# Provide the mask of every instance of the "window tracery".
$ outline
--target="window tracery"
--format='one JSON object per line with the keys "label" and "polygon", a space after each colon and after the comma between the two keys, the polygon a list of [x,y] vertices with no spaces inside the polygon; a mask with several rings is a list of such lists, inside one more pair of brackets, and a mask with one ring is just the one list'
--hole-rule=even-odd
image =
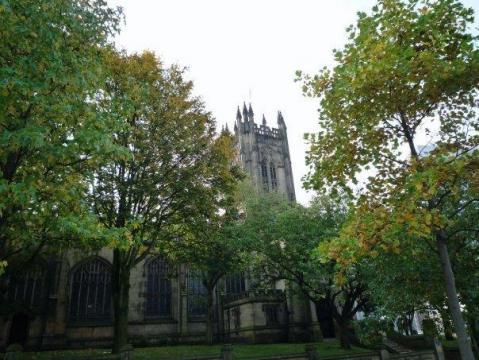
{"label": "window tracery", "polygon": [[70,320],[74,321],[91,320],[109,320],[111,316],[111,267],[106,261],[96,258],[82,263],[73,270],[71,274],[70,309]]}

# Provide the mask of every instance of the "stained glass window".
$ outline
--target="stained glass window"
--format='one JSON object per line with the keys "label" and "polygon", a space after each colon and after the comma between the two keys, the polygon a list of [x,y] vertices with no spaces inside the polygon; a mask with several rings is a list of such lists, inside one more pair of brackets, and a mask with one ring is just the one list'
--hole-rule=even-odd
{"label": "stained glass window", "polygon": [[188,300],[188,315],[191,317],[201,317],[207,315],[207,290],[202,281],[201,274],[195,270],[189,269],[187,278]]}
{"label": "stained glass window", "polygon": [[15,276],[11,277],[8,289],[8,297],[9,301],[19,303],[31,308],[40,306],[41,298],[44,293],[45,272],[43,267],[39,266],[39,265],[19,276]]}
{"label": "stained glass window", "polygon": [[171,316],[171,299],[172,295],[171,286],[171,281],[168,276],[170,271],[168,263],[162,257],[158,257],[148,262],[147,267],[146,312],[146,316],[151,317],[167,317]]}
{"label": "stained glass window", "polygon": [[244,273],[240,272],[237,273],[231,274],[230,274],[225,277],[225,291],[226,295],[235,295],[243,293],[246,291],[245,284]]}
{"label": "stained glass window", "polygon": [[263,190],[266,192],[270,191],[269,190],[269,184],[268,179],[267,166],[265,162],[261,163],[261,170],[262,180]]}
{"label": "stained glass window", "polygon": [[111,318],[111,267],[106,261],[96,258],[83,263],[76,267],[71,275],[70,310],[70,320],[74,321],[83,320],[107,320]]}
{"label": "stained glass window", "polygon": [[266,325],[274,325],[278,324],[278,305],[266,304],[264,306],[263,304],[263,309],[264,313],[265,313]]}
{"label": "stained glass window", "polygon": [[277,189],[278,185],[277,177],[276,174],[276,170],[274,165],[271,161],[270,166],[270,172],[271,182],[271,186],[273,190]]}

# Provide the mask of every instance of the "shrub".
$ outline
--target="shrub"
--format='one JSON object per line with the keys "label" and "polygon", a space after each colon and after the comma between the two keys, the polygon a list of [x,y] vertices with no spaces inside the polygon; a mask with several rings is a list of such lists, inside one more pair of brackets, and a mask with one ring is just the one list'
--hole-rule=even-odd
{"label": "shrub", "polygon": [[354,322],[354,327],[356,335],[362,345],[366,347],[379,347],[382,343],[383,339],[383,335],[389,330],[388,325],[386,321],[374,318],[366,318],[366,319]]}
{"label": "shrub", "polygon": [[434,319],[427,318],[422,321],[422,325],[423,331],[424,336],[431,338],[434,338],[438,336],[438,328],[436,323]]}

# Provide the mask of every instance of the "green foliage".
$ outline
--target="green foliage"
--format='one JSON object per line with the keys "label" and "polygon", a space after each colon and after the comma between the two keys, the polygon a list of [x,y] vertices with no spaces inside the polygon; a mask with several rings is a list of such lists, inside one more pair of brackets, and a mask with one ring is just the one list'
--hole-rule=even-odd
{"label": "green foliage", "polygon": [[114,115],[117,123],[114,132],[115,144],[124,148],[125,155],[96,171],[91,180],[91,200],[98,217],[105,227],[115,229],[116,235],[112,246],[122,249],[131,249],[130,266],[144,258],[150,251],[157,248],[159,244],[180,236],[186,225],[197,224],[196,216],[213,214],[217,202],[216,195],[219,190],[224,172],[220,165],[225,163],[222,146],[214,140],[214,124],[209,113],[205,112],[202,103],[191,95],[192,84],[183,79],[183,70],[175,66],[165,70],[152,53],[130,55],[113,53],[109,53],[110,74],[105,99],[102,103],[104,109]]}
{"label": "green foliage", "polygon": [[22,345],[18,343],[15,343],[10,345],[6,348],[7,353],[8,352],[23,352],[23,347]]}
{"label": "green foliage", "polygon": [[363,346],[376,348],[382,344],[384,335],[390,330],[390,326],[386,321],[371,317],[366,319],[354,322],[354,327],[355,333],[358,338],[360,342]]}
{"label": "green foliage", "polygon": [[[246,205],[246,214],[242,226],[238,228],[240,238],[248,249],[256,254],[255,259],[261,272],[266,272],[270,277],[285,278],[304,285],[304,290],[318,299],[322,298],[327,287],[323,278],[328,272],[334,270],[332,265],[323,265],[314,251],[320,242],[337,234],[342,219],[344,219],[345,208],[338,207],[324,199],[316,199],[315,203],[309,209],[298,204],[290,204],[282,195],[275,193],[270,193],[249,199]],[[319,293],[315,296],[315,292]]]}
{"label": "green foliage", "polygon": [[246,216],[242,225],[238,227],[239,235],[253,255],[253,266],[257,273],[254,279],[261,280],[258,285],[266,286],[277,280],[286,280],[290,285],[289,290],[298,289],[300,293],[316,304],[326,304],[339,329],[342,347],[349,348],[349,325],[355,314],[367,304],[366,290],[362,281],[360,266],[351,267],[347,273],[342,273],[340,282],[334,281],[337,274],[335,262],[329,259],[323,260],[321,251],[317,251],[318,246],[338,235],[342,224],[347,217],[348,207],[345,201],[334,201],[328,197],[318,197],[307,207],[290,203],[282,196],[276,193],[270,193],[251,199],[246,205]]}
{"label": "green foliage", "polygon": [[[376,254],[372,246],[378,243],[396,253],[400,242],[410,239],[430,237],[434,229],[454,226],[469,205],[477,205],[478,184],[477,179],[478,166],[479,124],[477,120],[475,100],[479,75],[479,51],[474,44],[477,39],[468,32],[472,17],[472,11],[463,7],[458,1],[447,0],[434,2],[389,0],[378,2],[371,15],[360,14],[357,25],[349,29],[350,39],[343,50],[335,52],[338,64],[333,71],[325,69],[319,75],[303,77],[307,94],[320,97],[320,133],[309,135],[311,146],[308,156],[308,162],[312,170],[306,180],[306,185],[322,191],[343,188],[352,192],[352,185],[358,184],[357,174],[369,168],[372,175],[363,183],[356,219],[351,222],[349,240],[358,245],[356,252]],[[421,136],[434,144],[431,152],[425,154],[417,143]]]}
{"label": "green foliage", "polygon": [[438,330],[437,325],[434,319],[423,319],[422,324],[423,332],[426,337],[432,338],[436,338],[439,334]]}
{"label": "green foliage", "polygon": [[[319,97],[321,101],[320,116],[321,132],[308,135],[311,145],[307,160],[313,170],[307,179],[306,185],[319,189],[325,186],[350,188],[351,183],[357,183],[357,174],[367,168],[376,168],[378,175],[376,181],[370,179],[369,184],[378,190],[387,191],[384,183],[400,179],[407,161],[402,155],[404,150],[403,144],[408,145],[421,128],[427,135],[434,130],[433,119],[438,117],[440,129],[439,137],[442,150],[461,153],[477,143],[478,137],[466,129],[468,123],[477,131],[474,111],[470,107],[475,107],[475,91],[479,74],[479,54],[474,45],[475,38],[468,31],[473,18],[472,10],[466,9],[457,1],[446,0],[434,2],[415,0],[407,1],[380,0],[371,15],[360,14],[357,25],[349,28],[350,39],[343,49],[335,51],[335,57],[338,64],[333,71],[325,69],[318,75],[303,77],[306,94]],[[416,156],[421,149],[410,149]]]}
{"label": "green foliage", "polygon": [[206,216],[198,216],[195,222],[190,221],[187,225],[187,230],[182,237],[170,243],[167,250],[168,256],[176,262],[189,265],[188,271],[197,271],[207,292],[206,300],[207,308],[206,331],[206,344],[213,344],[214,308],[214,291],[220,279],[226,275],[243,271],[246,265],[246,257],[242,245],[233,234],[238,220],[240,203],[238,193],[240,185],[239,181],[243,179],[244,175],[239,169],[236,163],[235,141],[232,135],[227,131],[223,131],[214,144],[216,159],[210,162],[211,167],[216,165],[218,180],[213,186],[217,186],[217,194],[216,205],[212,203],[212,211]]}
{"label": "green foliage", "polygon": [[372,257],[363,262],[363,279],[368,285],[368,294],[375,306],[374,313],[394,321],[398,318],[408,318],[417,311],[440,307],[444,306],[444,292],[440,266],[438,258],[430,255],[431,249],[423,242],[419,241],[413,246],[407,247],[403,245],[399,254],[385,252],[378,256]]}
{"label": "green foliage", "polygon": [[83,200],[87,189],[85,177],[106,155],[115,151],[109,136],[109,116],[98,109],[97,98],[104,83],[103,48],[109,45],[108,40],[118,29],[120,11],[110,8],[102,1],[51,0],[47,1],[20,0],[15,1],[6,0],[0,3],[0,109],[0,220],[0,263],[20,267],[42,250],[58,251],[71,247],[98,245],[104,242],[102,231]]}
{"label": "green foliage", "polygon": [[[457,0],[380,0],[370,14],[360,13],[356,25],[348,28],[349,40],[342,50],[335,51],[336,65],[333,70],[324,69],[317,76],[303,76],[305,94],[320,98],[320,133],[308,136],[311,146],[307,158],[311,171],[306,180],[306,185],[317,190],[335,193],[339,188],[353,194],[353,186],[358,189],[356,210],[339,237],[324,249],[346,269],[363,258],[383,256],[386,252],[396,254],[415,244],[424,249],[423,243],[439,252],[447,297],[464,358],[472,357],[463,322],[447,246],[459,249],[476,236],[479,230],[472,220],[479,212],[479,123],[477,113],[477,94],[479,79],[479,60],[478,37],[469,33],[474,11],[466,8]],[[366,169],[368,178],[360,182],[358,178]],[[429,148],[420,147],[419,142],[430,144]]]}
{"label": "green foliage", "polygon": [[[242,243],[238,241],[235,235],[236,228],[237,214],[236,206],[230,202],[227,209],[221,208],[211,217],[203,219],[204,223],[200,224],[196,223],[194,227],[189,229],[182,238],[170,244],[167,249],[168,256],[176,262],[185,263],[203,274],[205,283],[208,288],[213,288],[221,277],[231,272],[241,271],[245,263],[248,256],[244,252],[244,248]],[[228,198],[234,194],[227,194]]]}
{"label": "green foliage", "polygon": [[[99,103],[100,107],[115,120],[111,129],[115,145],[123,149],[123,155],[98,168],[90,178],[90,202],[99,220],[111,233],[111,246],[114,250],[112,287],[114,296],[115,328],[113,351],[117,352],[127,340],[127,324],[130,269],[150,255],[173,253],[172,249],[195,249],[201,254],[216,250],[208,248],[207,240],[218,239],[218,212],[229,204],[228,192],[234,188],[238,171],[232,164],[234,156],[231,135],[216,136],[214,122],[210,113],[206,112],[202,101],[192,95],[193,83],[184,79],[184,70],[175,66],[164,68],[152,52],[131,55],[111,51],[107,54],[108,74],[104,96]],[[189,242],[189,247],[180,246],[185,241]]]}

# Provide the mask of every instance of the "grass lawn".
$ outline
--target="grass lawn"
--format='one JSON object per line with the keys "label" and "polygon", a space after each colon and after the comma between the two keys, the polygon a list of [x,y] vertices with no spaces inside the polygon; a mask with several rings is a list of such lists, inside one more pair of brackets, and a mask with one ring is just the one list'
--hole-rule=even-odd
{"label": "grass lawn", "polygon": [[[180,346],[172,346],[141,348],[136,348],[133,353],[133,360],[167,360],[180,360],[184,357],[207,355],[216,355],[220,353],[221,345],[205,346],[207,345],[192,345],[190,346],[182,345]],[[289,344],[283,343],[281,344],[266,344],[240,345],[233,344],[233,352],[235,359],[244,359],[267,356],[304,352],[305,344],[301,343],[293,343]],[[74,360],[79,356],[84,359],[90,356],[96,356],[109,353],[108,349],[86,349],[88,350],[60,351],[29,353],[25,354],[25,359],[32,360],[68,360]],[[338,341],[325,341],[322,343],[317,344],[319,353],[321,357],[333,355],[350,354],[354,353],[367,352],[368,350],[354,347],[351,351],[340,349]]]}
{"label": "grass lawn", "polygon": [[452,340],[448,340],[442,339],[444,340],[441,340],[443,347],[452,348],[457,348],[458,346],[457,340],[456,339]]}

